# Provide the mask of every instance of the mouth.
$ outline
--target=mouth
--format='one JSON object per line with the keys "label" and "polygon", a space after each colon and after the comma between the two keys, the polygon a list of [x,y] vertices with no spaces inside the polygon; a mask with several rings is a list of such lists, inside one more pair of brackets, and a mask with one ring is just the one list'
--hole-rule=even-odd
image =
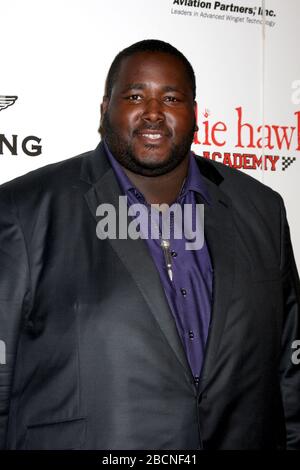
{"label": "mouth", "polygon": [[154,143],[158,143],[162,141],[163,139],[167,137],[166,133],[156,130],[147,130],[143,131],[139,131],[137,134],[138,137],[145,141]]}

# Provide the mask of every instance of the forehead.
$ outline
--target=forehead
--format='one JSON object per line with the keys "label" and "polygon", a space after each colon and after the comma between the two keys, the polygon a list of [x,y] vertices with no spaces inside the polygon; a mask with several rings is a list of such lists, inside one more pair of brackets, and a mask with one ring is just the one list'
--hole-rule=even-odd
{"label": "forehead", "polygon": [[122,60],[118,74],[113,87],[119,90],[133,83],[143,83],[162,87],[169,86],[179,87],[185,91],[189,91],[192,92],[191,82],[184,64],[181,59],[168,53],[156,52],[142,52],[140,53],[136,53]]}

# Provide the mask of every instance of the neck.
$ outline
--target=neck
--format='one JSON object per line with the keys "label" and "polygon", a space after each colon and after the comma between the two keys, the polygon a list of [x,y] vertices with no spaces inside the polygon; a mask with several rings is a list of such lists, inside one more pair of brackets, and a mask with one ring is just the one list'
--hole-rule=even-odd
{"label": "neck", "polygon": [[145,198],[148,204],[162,204],[164,203],[170,205],[174,202],[180,193],[183,184],[188,172],[189,162],[189,154],[184,159],[175,169],[168,173],[160,176],[150,177],[137,174],[123,167],[124,170],[130,180],[143,195]]}

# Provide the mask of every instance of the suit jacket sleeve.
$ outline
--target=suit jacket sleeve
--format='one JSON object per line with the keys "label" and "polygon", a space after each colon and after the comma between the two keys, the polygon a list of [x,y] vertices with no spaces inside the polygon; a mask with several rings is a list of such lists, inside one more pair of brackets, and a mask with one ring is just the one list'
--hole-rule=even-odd
{"label": "suit jacket sleeve", "polygon": [[7,189],[5,184],[0,189],[0,449],[4,449],[6,445],[7,426],[9,411],[14,367],[21,324],[22,315],[25,311],[29,303],[30,292],[29,289],[29,271],[27,254],[22,231],[18,222],[17,214],[13,204],[11,193]]}
{"label": "suit jacket sleeve", "polygon": [[280,370],[281,388],[286,424],[286,444],[288,449],[300,449],[300,364],[295,361],[295,344],[299,345],[300,335],[300,289],[299,278],[294,258],[290,237],[289,227],[287,221],[285,208],[281,197],[280,196],[281,212],[281,266],[283,293],[283,298],[285,313],[282,341],[282,353],[280,363]]}

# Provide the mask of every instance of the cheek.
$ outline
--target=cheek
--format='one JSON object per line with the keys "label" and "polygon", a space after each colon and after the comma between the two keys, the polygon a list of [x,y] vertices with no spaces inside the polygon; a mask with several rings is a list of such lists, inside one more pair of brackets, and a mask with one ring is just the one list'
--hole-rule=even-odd
{"label": "cheek", "polygon": [[188,107],[184,107],[172,110],[165,114],[170,122],[174,122],[176,126],[177,125],[183,126],[185,125],[188,127],[190,123],[194,122],[195,116],[194,111],[192,110]]}
{"label": "cheek", "polygon": [[182,113],[175,115],[171,115],[169,118],[168,122],[171,127],[175,130],[178,136],[180,135],[184,135],[190,132],[193,127],[194,127],[195,123],[195,117],[188,112],[182,112]]}
{"label": "cheek", "polygon": [[121,109],[117,109],[119,110],[113,112],[111,115],[111,122],[118,132],[125,135],[131,134],[133,131],[137,126],[139,119],[138,113],[133,111],[129,112]]}

